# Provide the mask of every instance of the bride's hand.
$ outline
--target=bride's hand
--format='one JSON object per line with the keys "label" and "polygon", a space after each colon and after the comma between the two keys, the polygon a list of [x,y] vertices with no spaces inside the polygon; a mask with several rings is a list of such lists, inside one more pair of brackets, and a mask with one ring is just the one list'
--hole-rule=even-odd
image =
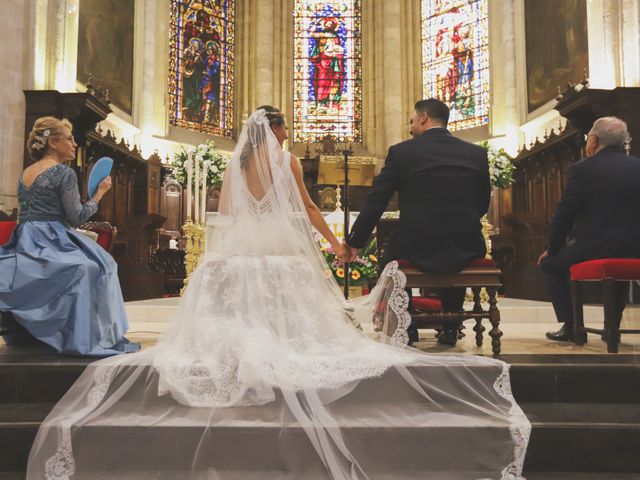
{"label": "bride's hand", "polygon": [[340,242],[332,246],[335,253],[335,256],[338,258],[343,262],[345,261],[347,252],[347,248],[344,243]]}

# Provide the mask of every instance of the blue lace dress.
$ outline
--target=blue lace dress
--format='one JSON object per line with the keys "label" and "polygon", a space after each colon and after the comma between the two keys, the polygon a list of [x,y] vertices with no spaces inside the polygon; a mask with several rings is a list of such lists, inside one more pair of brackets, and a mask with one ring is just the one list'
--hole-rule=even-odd
{"label": "blue lace dress", "polygon": [[96,243],[71,228],[83,223],[96,213],[98,206],[94,200],[81,204],[75,171],[64,164],[58,164],[46,170],[37,177],[29,188],[19,179],[18,194],[20,209],[18,224],[9,242],[0,248],[0,311],[10,311],[19,325],[28,331],[32,336],[65,354],[95,356],[106,356],[136,350],[139,345],[130,343],[124,337],[128,324],[117,274],[117,266],[111,255]]}

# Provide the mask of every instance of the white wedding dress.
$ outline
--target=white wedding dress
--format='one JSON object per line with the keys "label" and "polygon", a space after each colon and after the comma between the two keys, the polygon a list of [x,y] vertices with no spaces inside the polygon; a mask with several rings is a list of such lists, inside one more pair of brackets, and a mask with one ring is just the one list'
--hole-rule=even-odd
{"label": "white wedding dress", "polygon": [[[417,466],[395,462],[403,448],[394,438],[409,442],[423,442],[418,475],[405,478],[438,479],[520,479],[531,426],[511,395],[507,364],[478,356],[429,355],[406,347],[407,303],[403,276],[394,262],[387,267],[371,295],[357,302],[345,302],[320,253],[291,168],[290,157],[277,142],[261,109],[248,119],[226,172],[221,196],[220,219],[207,234],[207,251],[192,276],[167,333],[155,346],[138,353],[105,359],[91,364],[45,420],[38,433],[29,458],[27,479],[161,478],[236,479],[369,479],[398,478],[397,470],[410,471]],[[378,342],[354,327],[355,318],[371,331],[375,322]]]}

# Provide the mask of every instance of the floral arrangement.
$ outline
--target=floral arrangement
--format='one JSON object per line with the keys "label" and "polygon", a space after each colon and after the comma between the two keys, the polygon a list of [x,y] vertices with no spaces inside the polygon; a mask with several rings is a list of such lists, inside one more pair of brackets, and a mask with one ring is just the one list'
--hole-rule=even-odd
{"label": "floral arrangement", "polygon": [[200,164],[199,170],[202,171],[207,168],[207,185],[214,185],[218,186],[222,184],[223,175],[228,163],[228,159],[216,150],[214,142],[209,141],[187,149],[183,149],[175,155],[169,167],[172,168],[172,178],[176,180],[181,186],[186,186],[187,182],[187,176],[186,163],[196,161]]}
{"label": "floral arrangement", "polygon": [[[368,255],[357,256],[355,260],[349,264],[350,284],[355,285],[366,284],[368,280],[377,278],[377,266],[378,260],[372,253]],[[344,265],[341,260],[337,258],[333,249],[330,247],[322,250],[323,254],[331,272],[336,280],[340,283],[344,282],[345,272]]]}
{"label": "floral arrangement", "polygon": [[486,141],[482,141],[480,146],[487,150],[489,167],[490,179],[492,186],[502,189],[510,188],[514,180],[513,174],[515,167],[512,157],[502,148],[497,150]]}
{"label": "floral arrangement", "polygon": [[[354,261],[349,264],[350,284],[355,286],[365,284],[370,280],[378,278],[378,260],[374,253],[376,252],[376,239],[373,237],[361,251]],[[346,272],[342,261],[336,257],[334,250],[330,247],[320,249],[328,265],[327,276],[333,275],[338,283],[343,283]]]}

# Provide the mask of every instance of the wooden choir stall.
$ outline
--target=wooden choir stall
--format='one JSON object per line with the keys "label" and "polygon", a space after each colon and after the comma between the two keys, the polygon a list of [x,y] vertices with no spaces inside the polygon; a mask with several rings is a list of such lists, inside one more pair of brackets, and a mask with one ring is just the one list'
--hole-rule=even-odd
{"label": "wooden choir stall", "polygon": [[[114,159],[112,174],[113,186],[99,204],[99,211],[91,220],[94,224],[109,225],[115,238],[109,248],[117,262],[120,281],[125,300],[131,300],[162,297],[165,287],[165,273],[151,261],[157,242],[157,230],[165,223],[165,217],[160,214],[161,176],[161,161],[156,153],[145,159],[137,147],[128,145],[124,140],[117,141],[111,132],[102,132],[97,126],[111,111],[108,98],[100,90],[88,85],[88,91],[83,93],[63,93],[51,90],[43,91],[25,91],[26,105],[25,133],[29,132],[37,117],[48,115],[69,119],[74,125],[74,134],[78,147],[77,159],[70,165],[77,173],[82,200],[87,201],[87,178],[93,164],[101,157],[108,156]],[[25,148],[24,157],[25,168],[31,161]]]}
{"label": "wooden choir stall", "polygon": [[[492,236],[493,255],[503,271],[505,295],[512,297],[539,300],[549,300],[540,268],[536,265],[538,256],[545,250],[548,226],[561,197],[571,166],[585,157],[585,137],[596,119],[605,116],[616,116],[627,122],[631,138],[640,138],[640,88],[616,88],[612,90],[589,89],[586,79],[575,85],[569,85],[558,97],[558,102],[555,108],[567,121],[566,126],[553,129],[521,151],[515,159],[516,167],[514,184],[510,189],[499,191],[493,202],[494,215],[499,217],[499,233]],[[640,156],[640,142],[631,143],[630,154]],[[589,292],[590,299],[597,298],[597,292]]]}

